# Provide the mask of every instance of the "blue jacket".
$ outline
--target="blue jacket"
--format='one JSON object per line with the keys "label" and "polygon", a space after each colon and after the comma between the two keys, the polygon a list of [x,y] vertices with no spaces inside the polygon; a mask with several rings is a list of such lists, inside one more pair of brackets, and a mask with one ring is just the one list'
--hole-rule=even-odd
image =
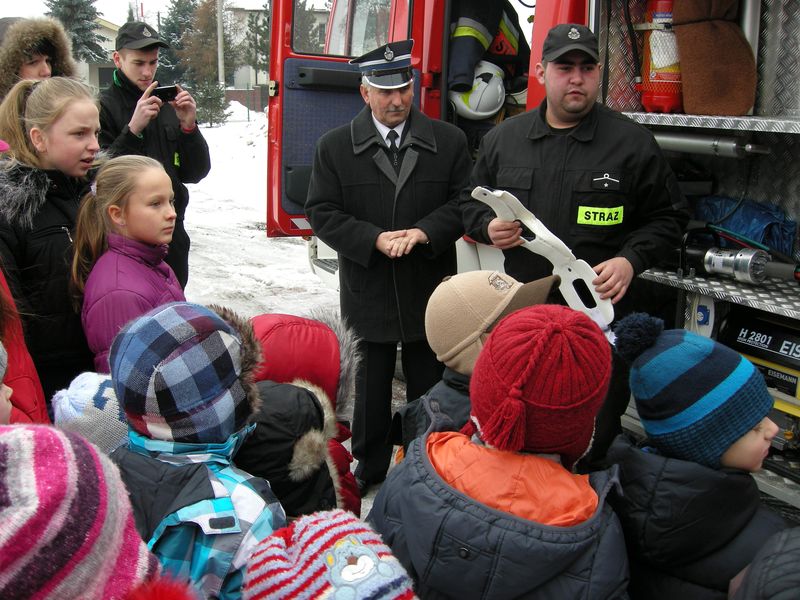
{"label": "blue jacket", "polygon": [[589,481],[599,497],[597,510],[591,518],[577,526],[561,527],[544,525],[493,509],[466,496],[446,484],[433,467],[425,449],[427,435],[413,440],[404,461],[393,469],[376,497],[368,519],[416,582],[415,589],[420,597],[499,600],[515,598],[558,599],[575,598],[592,599],[625,598],[628,574],[623,537],[619,522],[607,501],[608,494],[618,483],[615,469],[593,473]]}
{"label": "blue jacket", "polygon": [[179,580],[191,580],[202,597],[232,599],[241,598],[241,587],[247,560],[255,545],[286,524],[285,513],[266,480],[249,475],[233,466],[231,459],[253,426],[232,435],[224,444],[190,444],[150,439],[130,430],[128,446],[117,449],[111,456],[118,465],[131,498],[138,530],[152,552],[159,558],[164,572]]}

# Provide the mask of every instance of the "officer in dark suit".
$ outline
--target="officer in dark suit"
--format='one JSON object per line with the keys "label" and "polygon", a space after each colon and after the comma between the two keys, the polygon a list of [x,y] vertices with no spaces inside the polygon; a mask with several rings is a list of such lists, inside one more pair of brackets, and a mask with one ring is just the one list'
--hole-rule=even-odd
{"label": "officer in dark suit", "polygon": [[427,300],[441,279],[456,272],[455,241],[464,233],[457,202],[460,190],[466,184],[471,166],[464,133],[454,126],[428,118],[413,106],[412,40],[388,44],[350,61],[359,65],[363,76],[360,92],[367,106],[348,124],[328,132],[318,141],[305,211],[316,235],[339,253],[341,314],[360,336],[361,362],[357,373],[352,452],[359,462],[355,472],[362,493],[385,478],[393,448],[387,439],[391,422],[391,396],[398,341],[402,347],[401,359],[407,383],[407,399],[416,399],[441,378],[443,366],[437,361],[425,338],[424,317]]}

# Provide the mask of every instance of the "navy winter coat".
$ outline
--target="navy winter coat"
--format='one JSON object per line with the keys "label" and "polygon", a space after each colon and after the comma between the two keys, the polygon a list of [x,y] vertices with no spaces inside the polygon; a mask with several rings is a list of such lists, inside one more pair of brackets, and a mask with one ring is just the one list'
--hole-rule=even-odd
{"label": "navy winter coat", "polygon": [[624,529],[631,567],[630,598],[652,600],[681,598],[697,600],[726,598],[730,579],[748,564],[769,537],[787,526],[783,519],[762,506],[755,480],[745,471],[729,469],[716,470],[691,462],[669,458],[637,448],[624,436],[618,436],[607,454],[608,461],[619,465],[623,494],[611,500]]}
{"label": "navy winter coat", "polygon": [[562,527],[544,525],[487,507],[450,487],[438,474],[427,456],[425,435],[413,441],[403,462],[390,472],[375,500],[368,519],[416,582],[415,590],[422,599],[438,598],[499,600],[517,598],[554,599],[604,599],[626,597],[628,569],[620,524],[607,501],[610,492],[618,483],[616,469],[592,473],[589,481],[599,497],[597,510],[590,519],[576,526]]}

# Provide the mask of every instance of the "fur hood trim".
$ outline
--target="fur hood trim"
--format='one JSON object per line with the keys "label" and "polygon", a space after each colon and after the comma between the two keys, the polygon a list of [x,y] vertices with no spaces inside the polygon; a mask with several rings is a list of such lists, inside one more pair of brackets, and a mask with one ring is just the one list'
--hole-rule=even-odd
{"label": "fur hood trim", "polygon": [[0,197],[2,201],[0,205],[0,216],[6,222],[12,225],[31,229],[35,217],[45,203],[52,182],[44,170],[27,166],[17,162],[10,161],[0,169]]}
{"label": "fur hood trim", "polygon": [[323,431],[311,430],[301,437],[294,446],[292,458],[289,464],[289,476],[294,481],[303,481],[316,471],[324,460],[332,480],[338,508],[343,506],[343,499],[341,493],[341,484],[337,467],[329,449],[329,445],[335,438],[337,433],[336,416],[331,400],[322,388],[302,379],[296,379],[290,383],[309,391],[315,395],[323,411]]}
{"label": "fur hood trim", "polygon": [[242,342],[241,360],[242,370],[240,380],[245,391],[251,410],[251,414],[255,414],[261,407],[262,402],[254,377],[256,369],[262,360],[261,346],[256,339],[250,320],[240,316],[230,309],[217,305],[208,305],[208,308],[216,313],[239,332]]}
{"label": "fur hood trim", "polygon": [[71,77],[76,74],[76,65],[72,57],[71,43],[61,23],[55,19],[44,17],[42,18],[28,18],[20,19],[8,25],[0,45],[0,98],[3,98],[19,79],[18,70],[33,48],[37,47],[42,41],[46,40],[50,42],[54,48],[54,55],[52,59],[52,75]]}
{"label": "fur hood trim", "polygon": [[336,420],[341,421],[351,422],[354,402],[355,384],[356,371],[361,359],[358,349],[359,339],[354,330],[346,324],[346,319],[341,316],[338,310],[327,308],[319,308],[311,311],[308,318],[320,321],[332,329],[338,339],[340,358],[339,383],[337,390],[337,396],[335,400],[335,410]]}

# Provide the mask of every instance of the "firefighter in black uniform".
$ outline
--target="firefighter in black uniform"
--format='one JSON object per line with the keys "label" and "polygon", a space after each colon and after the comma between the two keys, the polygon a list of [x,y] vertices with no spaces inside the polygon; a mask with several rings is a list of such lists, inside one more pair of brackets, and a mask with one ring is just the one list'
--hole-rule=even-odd
{"label": "firefighter in black uniform", "polygon": [[[617,318],[635,309],[646,310],[647,306],[636,306],[636,296],[628,293],[635,276],[669,255],[677,245],[689,218],[686,201],[678,187],[677,180],[649,130],[597,102],[601,69],[596,36],[583,25],[563,24],[552,28],[544,42],[542,62],[535,66],[535,76],[546,88],[546,97],[538,108],[504,121],[483,138],[469,186],[462,192],[461,203],[466,233],[476,240],[497,246],[505,252],[505,272],[526,283],[552,273],[552,266],[546,259],[519,247],[523,242],[520,223],[497,219],[489,207],[471,198],[471,190],[478,185],[510,191],[580,258],[592,265],[597,275],[592,283],[600,296],[613,300]],[[600,423],[609,417],[602,411],[596,439],[598,449],[608,445],[619,427],[616,413],[607,429]],[[614,413],[623,411],[628,399],[626,381],[616,381],[625,387],[609,394],[619,398]]]}
{"label": "firefighter in black uniform", "polygon": [[413,106],[413,83],[410,63],[413,40],[390,43],[354,60],[362,71],[361,95],[367,105],[350,123],[324,134],[317,145],[305,210],[315,234],[339,253],[341,314],[360,338],[361,361],[357,371],[352,449],[358,463],[355,474],[362,492],[385,478],[393,448],[388,439],[391,422],[391,395],[398,341],[402,344],[401,358],[407,385],[406,399],[416,399],[441,379],[443,368],[425,339],[424,316],[428,298],[444,277],[456,273],[455,241],[464,233],[458,206],[458,197],[469,176],[470,163],[464,134],[451,124],[430,119]]}
{"label": "firefighter in black uniform", "polygon": [[158,63],[159,47],[169,47],[148,24],[141,22],[128,22],[120,28],[115,42],[113,82],[100,95],[100,145],[114,156],[135,154],[148,156],[160,162],[172,181],[177,218],[166,261],[172,268],[183,288],[188,280],[188,260],[190,241],[184,226],[184,217],[190,196],[184,183],[197,183],[207,175],[210,169],[209,149],[196,123],[196,104],[189,92],[180,88],[173,102],[163,102],[151,93],[159,83],[154,78]]}

